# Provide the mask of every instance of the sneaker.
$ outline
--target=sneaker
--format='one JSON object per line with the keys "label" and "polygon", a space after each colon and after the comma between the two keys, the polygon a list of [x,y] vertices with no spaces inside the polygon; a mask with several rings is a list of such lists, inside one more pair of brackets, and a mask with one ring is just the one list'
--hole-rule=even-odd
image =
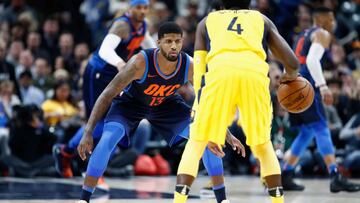
{"label": "sneaker", "polygon": [[282,174],[282,185],[284,190],[289,191],[302,191],[306,188],[303,185],[297,184],[294,180],[295,173],[294,170],[290,170],[288,171],[283,171]]}
{"label": "sneaker", "polygon": [[170,167],[168,162],[159,154],[155,155],[157,156],[152,157],[152,159],[154,162],[157,168],[157,175],[160,175],[165,176],[170,174]]}
{"label": "sneaker", "polygon": [[220,203],[230,203],[230,201],[228,200],[224,200]]}
{"label": "sneaker", "polygon": [[64,149],[65,145],[61,144],[55,144],[52,149],[52,153],[55,160],[55,166],[56,170],[61,176],[65,178],[69,178],[73,177],[73,173],[71,167],[71,159],[73,156],[74,155],[65,152]]}
{"label": "sneaker", "polygon": [[343,176],[339,173],[336,173],[332,175],[331,174],[330,190],[332,193],[336,193],[341,191],[352,192],[360,191],[360,184],[357,184],[349,182],[348,179]]}
{"label": "sneaker", "polygon": [[102,175],[98,180],[98,182],[96,188],[97,189],[98,189],[105,192],[109,192],[110,188],[110,187],[105,181],[104,177]]}
{"label": "sneaker", "polygon": [[89,203],[87,201],[83,200],[78,200],[80,201],[76,201],[76,203]]}
{"label": "sneaker", "polygon": [[215,197],[215,196],[214,192],[212,188],[212,183],[210,180],[209,182],[205,187],[201,188],[200,193],[200,198],[203,199],[214,199]]}

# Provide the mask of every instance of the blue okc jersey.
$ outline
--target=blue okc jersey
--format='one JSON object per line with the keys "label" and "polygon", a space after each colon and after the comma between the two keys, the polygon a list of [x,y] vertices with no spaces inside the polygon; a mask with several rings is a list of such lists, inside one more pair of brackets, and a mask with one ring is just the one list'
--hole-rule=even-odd
{"label": "blue okc jersey", "polygon": [[[129,16],[126,14],[118,18],[114,19],[114,22],[119,21],[124,21],[129,24],[130,30],[130,34],[128,38],[126,39],[122,39],[120,43],[116,48],[115,50],[118,55],[119,56],[126,62],[135,54],[139,52],[142,48],[140,46],[144,38],[147,29],[147,25],[145,21],[142,22],[142,26],[137,30],[136,30],[131,21]],[[116,70],[116,68],[109,64],[100,57],[98,51],[99,53],[99,47],[93,54],[89,62],[92,66],[102,69],[110,69],[112,73],[115,70],[111,70],[111,69],[115,69]],[[115,71],[115,75],[116,73],[117,71]]]}
{"label": "blue okc jersey", "polygon": [[[315,83],[313,79],[310,74],[309,70],[306,64],[306,61],[308,53],[312,43],[311,38],[312,33],[321,28],[317,27],[314,27],[309,29],[308,29],[301,33],[295,45],[295,49],[294,50],[297,57],[300,63],[301,67],[299,73],[304,77],[315,87]],[[323,62],[326,58],[330,51],[326,50],[322,58],[321,62],[323,65]]]}
{"label": "blue okc jersey", "polygon": [[[306,59],[310,48],[312,43],[311,38],[312,33],[320,28],[316,27],[306,30],[302,33],[301,33],[295,46],[295,53],[301,65],[299,73],[310,82],[314,88],[315,92],[314,102],[312,104],[307,110],[301,113],[296,114],[290,113],[289,121],[291,125],[297,127],[310,124],[317,122],[321,122],[326,126],[326,120],[325,113],[319,88],[315,88],[315,82],[310,73],[309,69],[306,64]],[[321,60],[322,65],[323,61],[328,58],[329,52],[330,51],[326,50]]]}
{"label": "blue okc jersey", "polygon": [[124,90],[123,94],[147,106],[152,106],[150,107],[158,106],[165,101],[177,96],[175,94],[178,89],[187,82],[188,76],[188,70],[190,63],[190,57],[182,51],[178,56],[178,60],[175,71],[169,75],[166,75],[161,72],[157,59],[158,55],[161,54],[159,49],[149,49],[140,52],[144,57],[146,61],[146,69],[143,76],[141,80],[134,81]]}

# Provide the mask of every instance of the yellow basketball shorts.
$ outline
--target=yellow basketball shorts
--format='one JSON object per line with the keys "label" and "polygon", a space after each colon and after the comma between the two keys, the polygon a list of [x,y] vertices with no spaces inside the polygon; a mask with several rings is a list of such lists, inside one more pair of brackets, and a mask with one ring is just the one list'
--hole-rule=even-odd
{"label": "yellow basketball shorts", "polygon": [[190,129],[190,138],[199,141],[210,141],[222,145],[225,143],[226,130],[233,121],[236,111],[238,108],[240,116],[238,124],[240,124],[246,136],[246,141],[247,145],[252,146],[262,144],[270,140],[270,135],[272,116],[272,107],[269,89],[269,78],[264,74],[236,67],[220,67],[211,69],[205,75],[205,84],[199,93],[198,98],[200,96],[199,105],[195,114],[194,121]]}

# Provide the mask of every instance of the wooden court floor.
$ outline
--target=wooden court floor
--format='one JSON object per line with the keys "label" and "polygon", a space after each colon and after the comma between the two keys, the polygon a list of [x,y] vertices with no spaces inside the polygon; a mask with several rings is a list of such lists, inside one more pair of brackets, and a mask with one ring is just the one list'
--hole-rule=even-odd
{"label": "wooden court floor", "polygon": [[[20,203],[24,202],[49,203],[74,203],[79,195],[82,182],[82,178],[68,179],[39,178],[33,179],[7,178],[0,178],[0,203]],[[94,203],[115,203],[119,202],[130,203],[159,203],[172,202],[172,193],[174,186],[175,177],[134,177],[129,179],[107,178],[106,181],[112,187],[110,193],[105,193],[98,191],[94,194],[95,199],[90,202]],[[346,193],[342,192],[335,194],[330,193],[329,188],[329,179],[302,179],[300,180],[306,187],[305,192],[287,192],[285,198],[285,203],[360,203],[360,192],[354,193]],[[227,193],[231,203],[271,203],[257,177],[251,176],[230,176],[226,178]],[[215,199],[200,199],[199,194],[201,187],[207,183],[208,177],[199,177],[196,181],[191,190],[192,199],[187,202],[192,203],[215,203]],[[359,183],[360,180],[352,180]]]}

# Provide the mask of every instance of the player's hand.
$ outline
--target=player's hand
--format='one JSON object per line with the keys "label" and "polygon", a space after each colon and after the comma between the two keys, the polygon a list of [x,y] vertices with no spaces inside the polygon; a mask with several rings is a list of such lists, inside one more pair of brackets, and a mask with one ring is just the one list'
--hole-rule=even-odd
{"label": "player's hand", "polygon": [[236,150],[238,155],[239,154],[241,153],[242,157],[245,157],[246,155],[246,151],[244,145],[234,136],[230,133],[231,134],[226,137],[226,140],[229,145],[230,143],[230,145],[235,152]]}
{"label": "player's hand", "polygon": [[280,79],[280,83],[284,83],[292,81],[296,79],[299,75],[297,72],[290,72],[292,73],[287,72],[283,74]]}
{"label": "player's hand", "polygon": [[332,93],[328,87],[326,86],[324,86],[320,88],[320,92],[322,97],[323,102],[327,105],[332,105],[333,103],[333,97]]}
{"label": "player's hand", "polygon": [[221,158],[222,158],[226,155],[225,154],[222,149],[222,146],[212,142],[209,142],[208,145],[209,150],[217,156]]}
{"label": "player's hand", "polygon": [[93,144],[93,139],[91,134],[87,134],[87,133],[83,135],[77,149],[80,157],[83,161],[86,159],[86,153],[92,154]]}

